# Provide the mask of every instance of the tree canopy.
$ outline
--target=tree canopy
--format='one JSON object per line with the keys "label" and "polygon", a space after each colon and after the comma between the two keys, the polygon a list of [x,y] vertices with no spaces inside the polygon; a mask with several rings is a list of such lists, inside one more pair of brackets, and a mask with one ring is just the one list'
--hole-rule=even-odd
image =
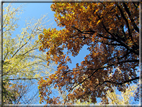
{"label": "tree canopy", "polygon": [[[109,90],[107,91],[107,95],[106,95],[108,98],[109,104],[118,105],[130,104],[134,103],[134,100],[133,102],[131,98],[135,96],[138,86],[139,85],[131,85],[133,86],[129,86],[126,90],[125,92],[121,92],[121,94],[117,94],[116,89],[115,87],[114,90],[116,91],[112,92]],[[103,102],[103,99],[101,103],[102,104],[106,102]]]}
{"label": "tree canopy", "polygon": [[[37,85],[38,85],[36,80],[40,79],[40,77],[47,76],[48,76],[53,69],[54,63],[50,63],[50,67],[46,65],[46,60],[43,58],[47,55],[43,52],[39,52],[38,48],[39,46],[38,37],[39,33],[43,30],[43,27],[46,27],[45,23],[49,22],[48,21],[46,17],[48,17],[45,15],[37,20],[33,19],[32,21],[28,21],[25,24],[26,27],[21,29],[20,34],[13,32],[16,31],[19,26],[18,27],[17,21],[20,19],[18,18],[22,11],[22,6],[14,8],[15,7],[11,4],[8,5],[4,5],[3,16],[3,63],[2,61],[3,67],[3,72],[2,76],[3,80],[3,103],[6,104],[27,104],[34,103],[34,99],[38,98],[38,89],[36,89]],[[34,90],[31,90],[35,88],[33,95],[28,95],[29,91],[30,92]]]}
{"label": "tree canopy", "polygon": [[[73,102],[79,100],[82,102],[89,101],[90,98],[92,103],[96,103],[96,98],[102,98],[108,104],[108,100],[106,94],[108,90],[113,91],[114,85],[120,91],[125,91],[128,85],[132,83],[136,83],[139,78],[138,72],[139,72],[138,66],[139,64],[139,3],[135,2],[114,2],[110,3],[106,2],[90,3],[80,2],[82,3],[52,3],[51,8],[55,13],[55,20],[60,27],[65,27],[61,30],[53,29],[44,29],[43,32],[39,36],[39,41],[41,42],[40,51],[47,51],[46,59],[48,62],[53,61],[58,65],[56,72],[45,79],[42,78],[39,82],[39,87],[40,91],[41,101],[51,104],[56,103],[61,103],[57,97],[53,98],[49,96],[52,92],[52,91],[48,89],[51,85],[54,85],[54,88],[58,88],[60,92],[68,91],[68,93],[63,103]],[[70,69],[67,63],[70,62],[71,64],[71,59],[69,55],[77,56],[84,45],[87,45],[90,52],[84,59],[81,63],[76,63],[76,68]],[[66,48],[67,52],[64,51]],[[49,57],[52,55],[54,57]]]}

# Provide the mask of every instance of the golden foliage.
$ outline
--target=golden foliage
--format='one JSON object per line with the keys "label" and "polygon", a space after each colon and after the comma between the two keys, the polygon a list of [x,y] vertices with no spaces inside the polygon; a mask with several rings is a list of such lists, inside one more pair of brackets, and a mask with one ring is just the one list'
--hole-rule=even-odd
{"label": "golden foliage", "polygon": [[[80,99],[81,102],[86,101],[86,99],[90,97],[92,103],[96,103],[96,98],[102,98],[107,104],[106,94],[107,90],[112,90],[112,86],[117,86],[119,91],[125,91],[126,87],[124,83],[128,82],[129,85],[133,80],[138,79],[137,74],[136,76],[139,59],[139,16],[139,3],[115,3],[102,2],[96,3],[88,3],[84,2],[80,3],[56,3],[56,2],[51,5],[51,9],[55,12],[55,20],[60,27],[65,27],[61,30],[51,29],[44,29],[43,33],[39,35],[39,39],[42,43],[39,50],[45,51],[47,48],[47,56],[46,60],[51,61],[55,61],[58,65],[57,72],[55,72],[56,78],[51,75],[50,80],[52,77],[52,82],[45,81],[50,85],[56,85],[61,92],[65,87],[65,90],[69,92],[64,103],[68,103],[70,101],[74,101]],[[70,69],[67,63],[71,60],[69,56],[71,53],[74,57],[78,55],[81,49],[85,45],[87,45],[90,52],[84,59],[80,64],[76,64],[76,68]],[[40,99],[42,100],[49,101],[44,99],[43,100],[44,95],[41,94],[42,98]],[[42,85],[41,89],[47,87]],[[67,50],[66,54],[64,50]],[[50,57],[52,54],[52,58]]]}

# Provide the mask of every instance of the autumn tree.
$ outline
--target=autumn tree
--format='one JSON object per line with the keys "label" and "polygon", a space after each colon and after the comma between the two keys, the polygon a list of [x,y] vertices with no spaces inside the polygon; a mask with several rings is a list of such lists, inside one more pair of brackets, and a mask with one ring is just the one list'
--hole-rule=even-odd
{"label": "autumn tree", "polygon": [[[125,91],[126,92],[122,92],[119,94],[117,94],[115,86],[114,88],[114,92],[109,91],[108,89],[107,94],[108,95],[106,95],[109,101],[108,100],[109,104],[117,105],[132,104],[132,102],[133,102],[131,98],[133,97],[134,98],[136,92],[139,85],[131,85],[133,86],[129,86]],[[104,103],[102,99],[102,102],[99,104],[103,104]]]}
{"label": "autumn tree", "polygon": [[[45,79],[40,79],[39,84],[41,102],[45,102],[48,104],[58,104],[62,103],[57,96],[54,98],[50,97],[52,90],[48,90],[50,86],[54,86],[54,88],[58,88],[60,92],[66,91],[67,95],[64,101],[64,104],[68,104],[69,101],[73,103],[78,100],[82,102],[89,101],[89,97],[92,103],[96,103],[96,98],[101,98],[106,104],[108,103],[107,92],[108,90],[112,92],[114,86],[120,91],[125,92],[126,88],[132,83],[136,83],[139,78],[139,67],[138,69],[139,61],[139,2],[114,2],[110,3],[106,2],[90,3],[83,2],[79,3],[58,3],[54,2],[51,6],[52,11],[54,11],[55,20],[59,27],[65,27],[61,30],[53,29],[44,29],[43,32],[39,36],[39,41],[41,42],[40,51],[47,51],[46,59],[48,62],[53,61],[58,64],[57,71]],[[71,62],[70,55],[77,56],[84,45],[88,46],[89,54],[84,57],[84,61],[76,64],[76,68],[70,69],[67,62]],[[52,55],[54,57],[49,57]]]}
{"label": "autumn tree", "polygon": [[[22,12],[22,6],[14,8],[12,4],[4,4],[3,17],[3,62],[2,60],[3,68],[3,72],[2,76],[3,80],[3,103],[6,104],[28,104],[35,103],[34,99],[38,99],[38,89],[36,89],[37,85],[37,80],[41,78],[41,77],[48,76],[53,69],[54,63],[50,63],[50,67],[46,65],[46,60],[44,59],[46,55],[44,52],[39,52],[38,49],[39,46],[38,37],[39,34],[45,26],[45,22],[47,25],[48,19],[47,21],[46,15],[37,20],[33,19],[32,21],[27,21],[25,25],[26,27],[21,29],[20,33],[19,35],[16,31],[18,27],[17,21],[19,20],[19,16]],[[31,92],[31,89],[34,89],[34,92],[31,94],[28,93]]]}

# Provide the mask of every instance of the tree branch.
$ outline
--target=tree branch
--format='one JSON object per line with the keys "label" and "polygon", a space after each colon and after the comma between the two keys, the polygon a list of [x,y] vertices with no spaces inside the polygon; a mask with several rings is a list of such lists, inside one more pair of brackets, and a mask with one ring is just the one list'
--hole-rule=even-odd
{"label": "tree branch", "polygon": [[83,33],[83,32],[74,26],[70,26],[73,28],[77,30],[78,32]]}
{"label": "tree branch", "polygon": [[8,50],[8,46],[7,49],[6,55],[5,55],[3,60],[5,61],[6,58],[9,52]]}
{"label": "tree branch", "polygon": [[139,60],[125,60],[127,61],[123,61],[113,64],[107,65],[108,66],[103,66],[99,68],[95,69],[89,68],[86,69],[89,70],[95,70],[93,73],[82,81],[77,84],[78,85],[72,86],[74,87],[70,90],[72,90],[77,86],[81,84],[85,81],[93,76],[98,70],[110,67],[115,65],[116,64],[118,64],[128,62],[139,62]]}
{"label": "tree branch", "polygon": [[139,77],[135,77],[135,78],[127,80],[123,82],[115,82],[111,81],[107,80],[109,81],[105,81],[103,82],[98,84],[98,85],[96,86],[101,85],[105,83],[109,83],[113,84],[120,85],[133,81],[139,79]]}
{"label": "tree branch", "polygon": [[110,43],[101,41],[98,42],[100,42],[107,45],[118,46],[123,46],[120,44],[115,43],[117,44],[114,43]]}
{"label": "tree branch", "polygon": [[[117,56],[118,60],[120,60],[130,54],[132,52],[128,51],[130,52],[126,52],[126,55],[125,53],[122,57],[118,57]],[[111,60],[117,58],[115,57],[111,58],[106,61],[109,62]]]}
{"label": "tree branch", "polygon": [[22,54],[23,55],[24,55],[30,52],[30,51],[38,49],[39,48],[33,48]]}
{"label": "tree branch", "polygon": [[129,10],[129,9],[125,3],[123,3],[125,9],[129,16],[135,30],[139,33],[139,29],[131,16],[131,14]]}
{"label": "tree branch", "polygon": [[42,77],[32,78],[18,78],[6,79],[10,81],[17,80],[28,80],[39,79],[43,77],[46,77],[48,76],[42,76]]}
{"label": "tree branch", "polygon": [[44,61],[48,61],[45,59],[44,59],[41,57],[33,55],[26,55],[26,57],[36,58],[40,59]]}
{"label": "tree branch", "polygon": [[122,16],[126,23],[128,29],[129,37],[130,35],[132,42],[133,40],[130,29],[128,21],[125,16],[120,6],[117,4],[117,6]]}
{"label": "tree branch", "polygon": [[[132,49],[124,43],[115,37],[116,36],[121,39],[118,35],[113,36],[115,35],[111,33],[110,33],[102,21],[103,28],[107,31],[106,32],[112,36],[112,38],[106,37],[105,37],[100,34],[99,35],[105,38],[113,40],[118,42],[127,49],[136,54],[139,55],[139,52],[136,51]],[[124,15],[122,10],[121,9],[119,5],[117,5],[123,18],[125,21],[128,28],[129,36],[130,36],[132,40],[133,42],[133,40],[130,30],[128,21]],[[101,19],[99,15],[97,14],[99,19]]]}
{"label": "tree branch", "polygon": [[17,50],[13,55],[12,58],[20,51],[21,48],[22,50],[22,46],[23,47],[29,42],[27,42],[24,44],[18,49]]}

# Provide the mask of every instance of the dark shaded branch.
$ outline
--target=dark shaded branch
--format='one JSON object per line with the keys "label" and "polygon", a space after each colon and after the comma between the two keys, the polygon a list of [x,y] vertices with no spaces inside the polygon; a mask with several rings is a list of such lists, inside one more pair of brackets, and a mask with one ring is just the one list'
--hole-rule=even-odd
{"label": "dark shaded branch", "polygon": [[[106,32],[112,36],[112,38],[108,37],[105,37],[100,34],[98,35],[100,36],[107,39],[111,39],[111,40],[119,42],[119,43],[127,49],[136,54],[139,55],[139,52],[136,51],[132,49],[124,43],[121,41],[122,38],[119,37],[117,33],[117,36],[115,33],[115,35],[109,32],[107,28],[106,27],[103,22],[101,22],[103,26],[103,27],[106,31]],[[133,39],[131,34],[128,21],[124,15],[122,10],[121,9],[119,5],[117,5],[123,18],[125,21],[128,28],[129,35],[131,38],[132,39]],[[99,15],[97,13],[98,18],[101,19]],[[117,37],[120,38],[120,41],[119,39],[115,38]],[[127,39],[127,38],[126,37],[126,39]],[[115,36],[116,36],[116,37],[115,37]]]}
{"label": "dark shaded branch", "polygon": [[[107,33],[111,35],[113,40],[117,40],[116,39],[112,33],[110,33],[104,24],[102,20],[101,24],[102,22],[103,27],[106,31]],[[101,19],[101,18],[97,13],[98,18]]]}
{"label": "dark shaded branch", "polygon": [[111,43],[100,41],[98,42],[100,42],[107,45],[117,46],[121,46],[122,45],[117,43],[115,44],[116,43]]}
{"label": "dark shaded branch", "polygon": [[94,34],[96,32],[92,30],[86,31],[82,31],[74,26],[71,27],[75,29],[80,33],[83,34]]}
{"label": "dark shaded branch", "polygon": [[134,28],[138,33],[139,31],[139,29],[131,16],[131,14],[129,10],[129,9],[125,3],[123,3],[125,9],[129,16]]}
{"label": "dark shaded branch", "polygon": [[129,50],[137,55],[139,55],[139,51],[136,51],[132,49],[124,43],[118,39],[116,41],[118,42],[128,50]]}
{"label": "dark shaded branch", "polygon": [[87,37],[84,35],[80,37],[79,37],[75,37],[80,34],[91,34],[92,35],[96,32],[92,30],[88,31],[82,31],[74,26],[71,27],[75,29],[78,31],[77,34],[70,36],[70,38],[74,38],[73,37],[79,38],[83,38],[84,41],[86,39],[89,38],[91,37]]}
{"label": "dark shaded branch", "polygon": [[135,80],[139,79],[139,77],[135,77],[135,78],[127,80],[123,82],[118,83],[118,82],[109,81],[105,81],[101,84],[107,83],[107,82],[112,84],[121,85]]}
{"label": "dark shaded branch", "polygon": [[136,51],[132,49],[124,43],[121,41],[121,39],[116,33],[115,37],[116,35],[119,39],[120,38],[120,40],[116,38],[115,39],[114,35],[109,32],[104,25],[103,23],[103,26],[108,33],[112,36],[112,38],[106,37],[103,36],[99,34],[100,36],[104,38],[109,39],[116,41],[126,48],[127,49],[136,54],[139,55],[139,52]]}
{"label": "dark shaded branch", "polygon": [[[114,37],[114,35],[107,30],[104,24],[103,25],[104,28],[107,31],[107,33],[109,33],[112,36],[112,38],[111,37],[106,37],[101,34],[98,34],[98,36],[103,37],[103,38],[109,39],[113,41],[115,41],[119,43],[119,46],[124,46],[127,50],[129,50],[137,55],[139,55],[139,51],[136,51],[132,49],[131,48],[121,41],[123,39],[119,37],[118,35],[115,35],[116,36],[119,38],[118,40],[116,37]],[[86,31],[86,34],[91,34],[87,32],[91,32],[92,35],[93,33],[95,33],[95,31]],[[78,37],[78,38],[84,38],[84,37]],[[89,37],[85,37],[85,38],[89,38]],[[119,39],[121,39],[119,40]],[[80,30],[79,30],[80,31]],[[82,32],[82,31],[81,31]],[[74,36],[73,36],[74,37]],[[110,44],[111,45],[111,44]],[[112,44],[113,45],[113,44]]]}
{"label": "dark shaded branch", "polygon": [[72,88],[72,90],[77,86],[81,84],[85,81],[93,76],[98,70],[110,67],[116,65],[114,64],[119,64],[127,62],[139,62],[139,60],[125,60],[127,61],[123,61],[113,64],[112,64],[98,68],[97,69],[87,68],[87,70],[95,70],[93,73],[82,81],[80,82]]}
{"label": "dark shaded branch", "polygon": [[[92,68],[85,68],[81,69],[71,70],[64,71],[64,75],[65,74],[69,72],[75,71],[86,70],[97,70],[107,68],[115,65],[118,64],[130,62],[139,62],[139,60],[135,59],[133,60],[129,60],[121,61],[117,63],[109,64],[111,65],[103,66],[101,67],[96,69]],[[129,51],[128,53],[127,53],[123,56],[118,59],[121,59],[123,58],[130,53]],[[92,75],[96,72],[94,72],[90,75]],[[113,60],[111,59],[110,59],[108,60]],[[114,56],[114,58],[115,58],[115,57]],[[108,61],[107,60],[107,62],[108,62]],[[89,75],[89,77],[90,77],[90,76]]]}
{"label": "dark shaded branch", "polygon": [[[103,37],[104,38],[112,40],[112,41],[115,41],[121,44],[119,44],[119,47],[121,45],[121,46],[124,46],[127,49],[136,54],[139,55],[139,52],[138,51],[136,51],[130,48],[130,47],[125,44],[125,43],[123,43],[121,40],[123,39],[121,38],[117,35],[114,36],[115,35],[109,32],[105,25],[103,24],[103,21],[102,24],[105,30],[106,30],[106,32],[112,36],[112,38],[111,37],[105,37],[102,34],[98,34],[98,36]],[[95,33],[95,31],[91,30],[90,31],[86,31],[84,32],[73,26],[73,28],[77,29],[79,32],[82,33],[82,34],[85,33],[85,34],[92,34]],[[119,39],[116,38],[115,36],[117,36]],[[84,37],[79,37],[79,38],[84,38]],[[87,37],[85,37],[86,39]],[[89,32],[91,32],[89,33]],[[98,16],[99,17],[99,16]],[[127,20],[127,19],[126,20]],[[119,40],[120,39],[120,40]]]}
{"label": "dark shaded branch", "polygon": [[137,11],[138,7],[139,1],[136,6],[136,2],[132,2],[136,9]]}
{"label": "dark shaded branch", "polygon": [[101,82],[95,86],[95,88],[99,86],[100,85],[105,84],[103,83],[108,83],[118,85],[122,85],[129,82],[136,80],[140,79],[138,78],[140,77],[135,77],[135,78],[127,80],[123,82],[118,82],[108,81],[110,80],[102,82]]}
{"label": "dark shaded branch", "polygon": [[[112,41],[116,41],[119,42],[122,46],[126,47],[129,51],[131,49],[124,43],[115,37],[116,36],[121,39],[118,35],[113,36],[115,35],[111,33],[110,33],[102,21],[103,28],[107,31],[106,32],[112,36],[112,38],[108,37],[105,37],[100,34],[99,35],[104,38],[114,40]],[[100,18],[100,16],[98,15],[99,20]],[[127,20],[127,19],[126,18],[126,20]]]}
{"label": "dark shaded branch", "polygon": [[79,32],[82,33],[83,33],[83,32],[74,26],[71,27],[75,29]]}
{"label": "dark shaded branch", "polygon": [[8,50],[8,46],[7,49],[6,55],[5,55],[3,60],[5,61],[6,58],[9,52]]}
{"label": "dark shaded branch", "polygon": [[101,34],[98,34],[98,36],[108,39],[116,41],[115,40],[115,39],[110,37],[106,37]]}
{"label": "dark shaded branch", "polygon": [[[122,57],[118,57],[117,56],[118,60],[120,60],[130,54],[132,52],[126,52],[126,55],[125,53]],[[107,60],[108,63],[109,61],[115,59],[117,57],[114,57]]]}
{"label": "dark shaded branch", "polygon": [[125,16],[120,6],[117,4],[117,6],[121,14],[121,15],[125,21],[127,26],[129,35],[131,38],[132,40],[132,37],[129,25],[128,21]]}
{"label": "dark shaded branch", "polygon": [[122,39],[125,43],[126,39],[126,35],[122,24],[120,27],[122,30],[124,37],[122,37]]}
{"label": "dark shaded branch", "polygon": [[[138,55],[139,55],[139,52],[132,49],[120,40],[116,38],[113,36],[112,38],[108,37],[104,37],[102,34],[98,34],[98,36],[108,39],[113,40],[111,41],[115,41],[119,43],[120,43],[120,45],[125,47],[125,48]],[[110,33],[110,32],[108,33],[112,35],[114,35]],[[104,27],[105,27],[105,26],[104,25]],[[106,28],[106,30],[107,30],[107,29]]]}
{"label": "dark shaded branch", "polygon": [[[119,5],[117,5],[118,9],[119,9],[122,16],[125,21],[128,28],[129,38],[130,36],[132,41],[133,41],[134,45],[136,45],[137,48],[137,45],[133,40],[133,39],[130,29],[128,21],[125,16],[122,10]],[[139,29],[135,23],[132,17],[131,18],[131,14],[126,4],[124,2],[123,4],[125,9],[128,14],[133,25],[135,30],[138,32],[139,32]],[[138,55],[139,55],[139,52],[134,50],[133,52],[133,49],[131,49],[131,51]],[[121,26],[123,34],[125,35],[125,33],[122,27],[123,26]],[[124,39],[126,41],[127,37],[126,39],[126,35]],[[123,41],[123,38],[121,38],[122,39]],[[118,37],[119,37],[119,36],[118,35]]]}
{"label": "dark shaded branch", "polygon": [[70,36],[70,38],[76,37],[76,36],[80,34],[80,32],[79,32],[75,34]]}

